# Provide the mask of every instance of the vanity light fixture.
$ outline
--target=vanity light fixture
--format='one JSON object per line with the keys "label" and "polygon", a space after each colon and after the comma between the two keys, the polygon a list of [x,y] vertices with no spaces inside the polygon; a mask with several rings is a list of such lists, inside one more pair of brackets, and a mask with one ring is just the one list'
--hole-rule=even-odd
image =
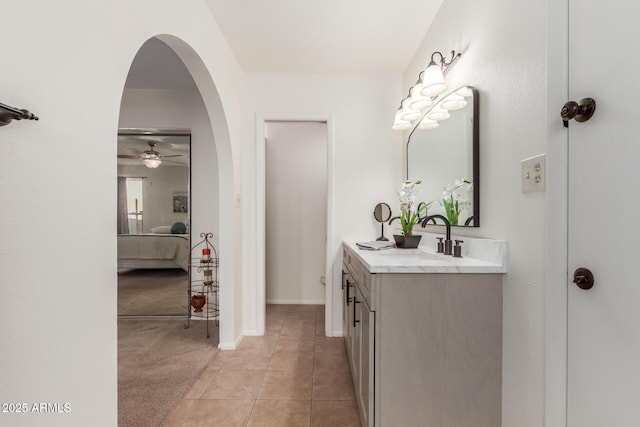
{"label": "vanity light fixture", "polygon": [[424,72],[423,70],[419,75],[419,77],[416,83],[410,90],[410,99],[409,104],[412,109],[422,112],[434,104],[433,98],[421,94],[421,92],[424,86],[423,76]]}
{"label": "vanity light fixture", "polygon": [[439,126],[439,122],[435,120],[429,119],[428,117],[424,117],[420,122],[417,127],[419,129],[423,129],[425,130],[437,128]]}
{"label": "vanity light fixture", "polygon": [[429,119],[436,121],[442,121],[447,119],[450,118],[450,115],[446,109],[442,108],[442,104],[439,104],[434,107],[428,112],[426,117]]}
{"label": "vanity light fixture", "polygon": [[403,131],[408,130],[412,128],[412,125],[410,121],[404,120],[401,118],[402,114],[403,114],[402,109],[398,109],[395,115],[394,125],[393,123],[392,129],[398,131]]}
{"label": "vanity light fixture", "polygon": [[[438,96],[439,95],[447,90],[447,86],[444,80],[444,73],[461,55],[460,53],[456,54],[455,51],[451,51],[451,58],[448,62],[441,52],[437,51],[432,54],[430,62],[424,71],[423,82],[423,86],[421,92],[422,95],[430,97]],[[434,58],[434,57],[439,54],[440,59],[437,63]]]}
{"label": "vanity light fixture", "polygon": [[[459,98],[456,103],[450,102],[451,108],[447,107],[443,105],[441,109],[433,108],[436,97],[447,90],[447,86],[444,80],[444,74],[447,70],[462,54],[451,51],[451,57],[448,61],[441,52],[435,51],[432,55],[429,63],[426,69],[420,72],[415,85],[410,88],[408,96],[401,101],[401,105],[396,113],[392,129],[400,131],[408,130],[412,127],[411,123],[422,115],[426,109],[432,108],[429,119],[434,120],[444,120],[450,117],[446,111],[448,109],[452,110],[462,108],[466,105],[465,95],[461,95],[461,102]],[[424,124],[429,128],[433,128],[432,124]],[[435,60],[439,57],[438,61]]]}
{"label": "vanity light fixture", "polygon": [[422,113],[418,110],[412,108],[410,104],[411,104],[411,98],[407,96],[401,103],[401,109],[402,113],[400,117],[403,120],[411,122],[421,116]]}
{"label": "vanity light fixture", "polygon": [[471,88],[467,86],[463,86],[455,92],[456,94],[461,96],[465,98],[468,98],[473,96],[473,92]]}
{"label": "vanity light fixture", "polygon": [[462,96],[457,93],[452,93],[445,98],[441,103],[441,107],[447,110],[451,111],[461,109],[467,106],[467,101]]}

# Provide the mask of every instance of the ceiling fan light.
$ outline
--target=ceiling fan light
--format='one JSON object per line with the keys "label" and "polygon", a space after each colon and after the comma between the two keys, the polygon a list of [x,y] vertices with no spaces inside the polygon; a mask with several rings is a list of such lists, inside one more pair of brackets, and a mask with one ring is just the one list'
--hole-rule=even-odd
{"label": "ceiling fan light", "polygon": [[154,169],[159,167],[161,163],[162,162],[160,158],[147,158],[143,160],[144,165],[149,168],[153,168]]}

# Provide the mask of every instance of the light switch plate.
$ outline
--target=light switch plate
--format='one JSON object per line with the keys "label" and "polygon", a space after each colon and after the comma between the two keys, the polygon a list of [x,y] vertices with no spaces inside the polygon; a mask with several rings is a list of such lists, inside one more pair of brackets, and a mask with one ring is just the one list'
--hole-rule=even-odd
{"label": "light switch plate", "polygon": [[546,181],[545,153],[537,156],[522,160],[521,163],[521,172],[522,192],[524,193],[545,191]]}

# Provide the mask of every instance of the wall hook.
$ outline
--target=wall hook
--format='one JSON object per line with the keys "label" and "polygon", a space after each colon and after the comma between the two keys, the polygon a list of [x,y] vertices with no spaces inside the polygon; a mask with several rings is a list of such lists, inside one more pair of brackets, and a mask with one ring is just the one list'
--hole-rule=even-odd
{"label": "wall hook", "polygon": [[39,118],[34,114],[25,109],[21,109],[14,107],[12,107],[2,103],[0,103],[0,126],[4,126],[10,124],[14,120],[39,120]]}

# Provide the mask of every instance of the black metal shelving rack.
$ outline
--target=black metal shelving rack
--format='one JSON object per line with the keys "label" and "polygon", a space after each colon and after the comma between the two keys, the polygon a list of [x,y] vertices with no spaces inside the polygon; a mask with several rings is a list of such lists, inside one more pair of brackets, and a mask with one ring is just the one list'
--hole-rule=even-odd
{"label": "black metal shelving rack", "polygon": [[[216,249],[210,241],[213,237],[213,233],[200,233],[201,240],[191,248],[189,260],[189,269],[188,302],[190,309],[185,328],[189,328],[192,317],[206,321],[206,337],[210,338],[209,329],[209,321],[214,320],[219,327],[219,283],[218,279],[219,259],[218,253]],[[198,300],[202,303],[202,297],[204,297],[204,302],[201,307]]]}

